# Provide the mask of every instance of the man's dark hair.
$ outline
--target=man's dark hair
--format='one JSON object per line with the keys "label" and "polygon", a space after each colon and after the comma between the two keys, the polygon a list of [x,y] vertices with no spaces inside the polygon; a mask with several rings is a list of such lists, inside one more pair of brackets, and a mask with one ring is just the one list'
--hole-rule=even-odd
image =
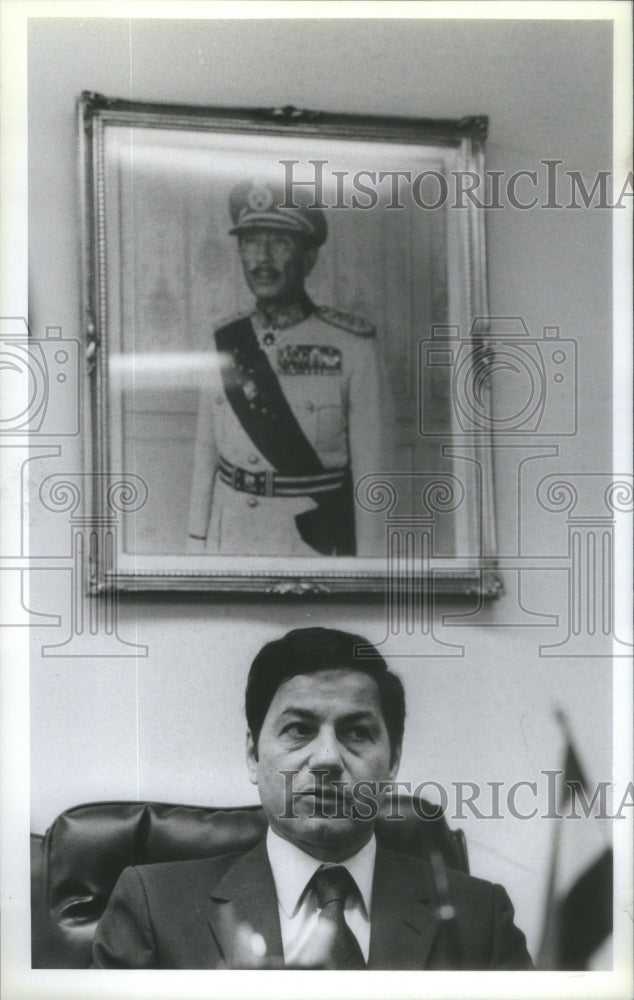
{"label": "man's dark hair", "polygon": [[[389,670],[386,662],[375,647],[360,635],[322,627],[294,629],[281,638],[267,643],[255,657],[249,672],[246,691],[246,713],[248,725],[256,748],[264,720],[276,692],[283,682],[297,675],[307,674],[326,669],[344,669],[362,672],[374,679],[378,688],[380,705],[390,741],[392,761],[402,744],[405,715],[405,696],[401,679]],[[363,659],[355,652],[359,646],[365,647]]]}

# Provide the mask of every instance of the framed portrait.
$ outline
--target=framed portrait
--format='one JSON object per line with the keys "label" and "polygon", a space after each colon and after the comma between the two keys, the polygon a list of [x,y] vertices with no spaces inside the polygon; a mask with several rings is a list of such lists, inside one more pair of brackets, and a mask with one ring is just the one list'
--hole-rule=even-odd
{"label": "framed portrait", "polygon": [[90,493],[90,588],[241,591],[287,593],[380,592],[407,579],[446,593],[496,594],[488,331],[483,214],[473,193],[483,178],[486,117],[446,120],[362,117],[285,108],[246,110],[132,103],[85,92],[78,102],[83,243],[83,318],[89,386],[86,452]]}

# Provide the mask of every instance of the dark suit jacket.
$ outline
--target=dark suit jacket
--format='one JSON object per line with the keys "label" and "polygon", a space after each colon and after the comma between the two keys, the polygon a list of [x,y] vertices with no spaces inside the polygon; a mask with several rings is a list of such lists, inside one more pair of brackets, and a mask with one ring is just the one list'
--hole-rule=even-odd
{"label": "dark suit jacket", "polygon": [[[202,860],[157,864],[124,870],[97,929],[93,947],[94,968],[142,968],[193,969],[233,967],[231,933],[234,918],[246,922],[265,939],[268,955],[283,955],[275,887],[263,839],[252,851]],[[456,872],[448,872],[450,892],[456,910],[455,939],[450,941],[435,919],[431,870],[428,863],[378,847],[373,884],[369,969],[532,969],[523,934],[513,923],[513,907],[503,887]]]}

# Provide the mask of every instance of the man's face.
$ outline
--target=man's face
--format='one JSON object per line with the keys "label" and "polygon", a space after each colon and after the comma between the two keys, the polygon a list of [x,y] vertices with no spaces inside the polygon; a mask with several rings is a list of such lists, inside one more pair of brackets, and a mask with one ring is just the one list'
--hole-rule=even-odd
{"label": "man's face", "polygon": [[262,303],[274,305],[285,305],[296,301],[303,291],[305,277],[309,272],[315,260],[316,252],[305,247],[301,237],[276,229],[259,228],[239,234],[239,248],[245,277],[251,291]]}
{"label": "man's face", "polygon": [[[344,669],[324,669],[314,673],[294,676],[282,684],[275,694],[264,721],[256,749],[250,733],[247,739],[247,759],[251,781],[258,786],[260,797],[270,825],[280,835],[315,857],[325,860],[341,861],[357,852],[370,837],[374,822],[351,816],[351,787],[362,780],[374,782],[394,778],[398,767],[398,752],[392,757],[389,738],[381,710],[376,682],[365,673]],[[293,772],[292,787],[281,772]],[[366,787],[362,795],[371,798]]]}

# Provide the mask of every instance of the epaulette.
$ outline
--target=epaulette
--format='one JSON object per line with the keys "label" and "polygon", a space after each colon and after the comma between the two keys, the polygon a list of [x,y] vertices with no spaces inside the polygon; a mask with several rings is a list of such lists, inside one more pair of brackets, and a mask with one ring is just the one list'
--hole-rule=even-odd
{"label": "epaulette", "polygon": [[252,315],[252,311],[244,311],[242,312],[236,313],[222,318],[216,322],[214,324],[213,328],[214,332]]}
{"label": "epaulette", "polygon": [[362,337],[372,337],[376,335],[376,328],[364,319],[355,315],[326,306],[316,306],[315,311],[317,316],[329,324]]}

